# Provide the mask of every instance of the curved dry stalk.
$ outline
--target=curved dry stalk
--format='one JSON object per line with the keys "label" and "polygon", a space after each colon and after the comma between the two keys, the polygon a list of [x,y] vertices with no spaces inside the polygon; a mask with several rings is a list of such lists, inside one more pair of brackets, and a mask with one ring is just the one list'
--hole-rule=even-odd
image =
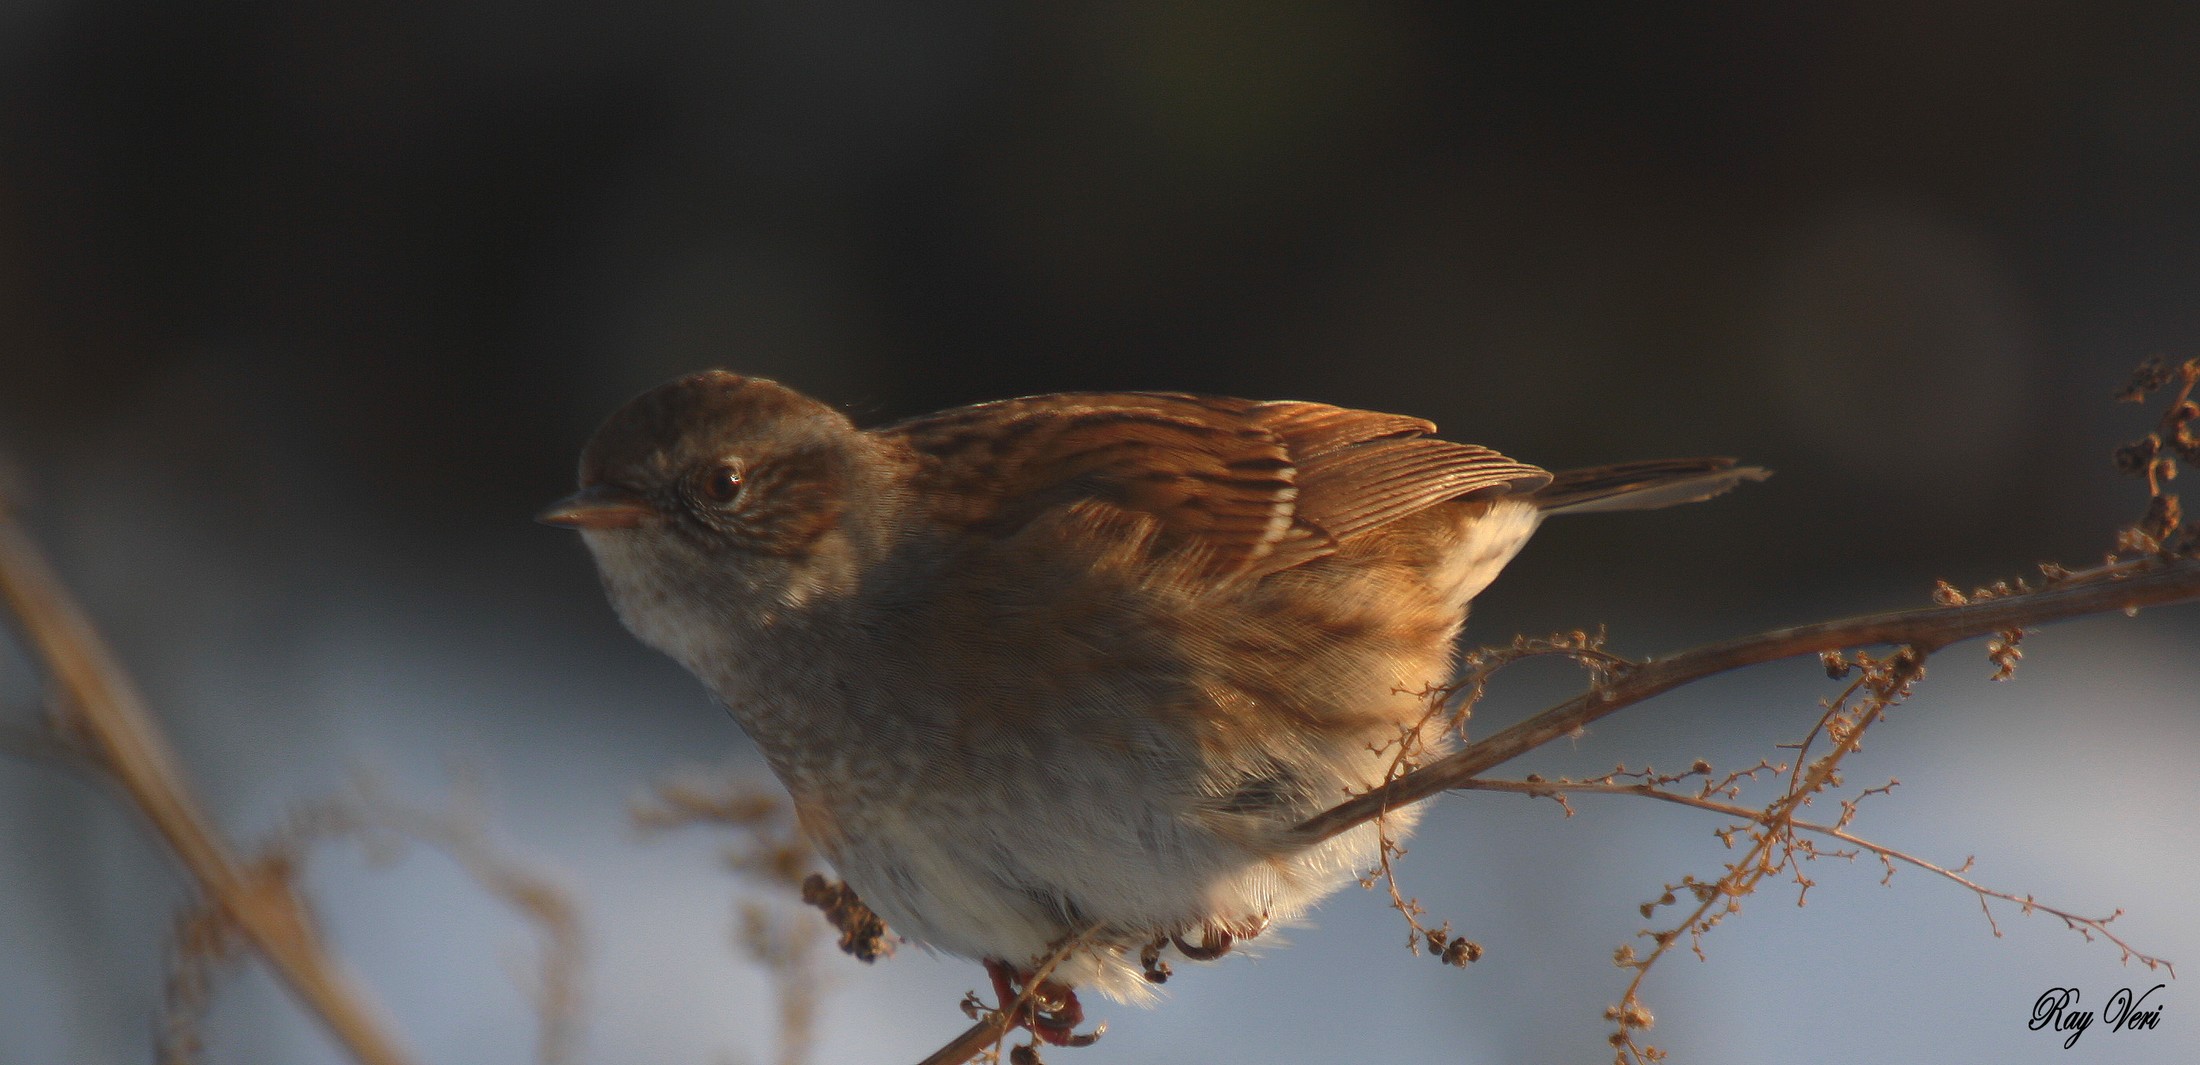
{"label": "curved dry stalk", "polygon": [[[1649,1028],[1653,1021],[1638,995],[1653,966],[1670,952],[1685,931],[1698,958],[1704,958],[1701,936],[1739,909],[1740,899],[1754,893],[1762,880],[1793,867],[1798,851],[1808,852],[1795,838],[1795,811],[1836,782],[1841,761],[1859,749],[1865,732],[1893,705],[1906,698],[1915,682],[1923,677],[1926,654],[1906,645],[1884,660],[1863,662],[1860,676],[1836,699],[1827,703],[1827,714],[1814,729],[1824,728],[1836,717],[1849,717],[1852,723],[1834,735],[1834,749],[1806,766],[1798,759],[1799,772],[1786,791],[1749,820],[1764,830],[1752,833],[1743,857],[1726,865],[1724,875],[1711,883],[1685,876],[1681,884],[1693,892],[1698,906],[1679,924],[1664,932],[1641,932],[1655,943],[1650,956],[1623,962],[1634,971],[1618,1002],[1606,1014],[1617,1026],[1612,1038],[1616,1063],[1663,1061],[1663,1051],[1636,1043],[1635,1032]],[[1797,879],[1806,892],[1811,883],[1797,871]],[[1661,904],[1674,898],[1671,885]],[[1860,699],[1860,705],[1850,710],[1851,699]]]}
{"label": "curved dry stalk", "polygon": [[0,508],[0,595],[29,649],[42,661],[60,697],[57,726],[114,780],[174,853],[207,901],[228,918],[306,1004],[319,1015],[337,1041],[364,1065],[405,1065],[412,1060],[386,1029],[379,1011],[323,945],[305,907],[279,869],[241,864],[201,810],[163,737],[131,680],[51,569],[29,536]]}
{"label": "curved dry stalk", "polygon": [[1699,647],[1667,658],[1645,661],[1578,696],[1306,820],[1283,833],[1280,846],[1287,849],[1312,846],[1381,816],[1385,810],[1409,805],[1464,785],[1478,774],[1620,710],[1696,680],[1733,669],[1792,657],[1873,645],[1910,645],[1925,654],[1955,642],[2089,615],[2200,601],[2200,559],[2118,564],[2065,576],[2041,589],[1961,604],[1895,611],[1788,628]]}
{"label": "curved dry stalk", "polygon": [[742,901],[739,943],[767,975],[779,1005],[778,1065],[804,1065],[811,1060],[825,983],[816,947],[827,938],[823,927],[807,915],[788,912],[790,902],[818,909],[840,936],[841,950],[867,962],[892,953],[884,925],[842,884],[837,891],[812,869],[819,863],[815,852],[794,822],[791,802],[775,787],[760,786],[740,777],[686,769],[658,782],[647,796],[630,804],[630,820],[645,832],[656,833],[688,826],[711,825],[731,832],[737,841],[725,857],[735,871],[767,888],[769,898]]}
{"label": "curved dry stalk", "polygon": [[1064,938],[1035,969],[1024,988],[1012,1002],[999,1004],[1000,1009],[981,1011],[976,1024],[921,1061],[917,1065],[963,1065],[1006,1038],[1016,1027],[1013,1018],[1020,1016],[1035,998],[1038,988],[1080,943],[1083,932]]}
{"label": "curved dry stalk", "polygon": [[921,1061],[917,1065],[964,1065],[989,1047],[995,1045],[1012,1029],[1007,1022],[1008,1013],[1004,1012],[997,1016],[989,1016],[979,1021],[940,1049]]}
{"label": "curved dry stalk", "polygon": [[[2117,947],[2126,961],[2137,961],[2151,970],[2159,966],[2175,976],[2174,962],[2138,950],[2107,927],[2122,911],[2103,917],[2090,917],[2037,901],[2036,897],[2018,895],[1985,886],[1963,875],[1966,867],[1953,869],[1858,835],[1840,825],[1781,816],[1780,823],[1791,828],[1829,837],[1865,850],[1888,862],[1900,862],[1954,882],[1982,897],[2006,901],[2026,911],[2037,911],[2053,916],[2086,937],[2097,932]],[[1769,820],[1765,810],[1695,795],[1666,791],[1649,784],[1587,781],[1476,780],[1461,785],[1460,790],[1489,791],[1543,797],[1559,794],[1602,794],[1635,796],[1687,806],[1763,825]],[[2002,934],[1990,911],[1986,915],[1996,937]]]}
{"label": "curved dry stalk", "polygon": [[531,980],[516,968],[513,974],[530,1000],[537,1017],[537,1062],[541,1065],[562,1065],[579,1060],[584,946],[579,911],[571,894],[551,878],[504,850],[493,838],[486,815],[463,802],[444,812],[400,802],[366,777],[355,783],[355,794],[345,805],[364,829],[381,829],[435,848],[455,863],[487,894],[501,901],[533,927],[541,942],[540,972]]}

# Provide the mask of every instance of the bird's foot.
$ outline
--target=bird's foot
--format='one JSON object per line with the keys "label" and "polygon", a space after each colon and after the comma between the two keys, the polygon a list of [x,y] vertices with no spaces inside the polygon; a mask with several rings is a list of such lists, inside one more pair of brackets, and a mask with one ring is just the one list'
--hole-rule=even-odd
{"label": "bird's foot", "polygon": [[1200,944],[1196,947],[1188,943],[1180,936],[1169,937],[1186,958],[1197,961],[1211,961],[1222,957],[1230,951],[1236,939],[1228,932],[1211,925],[1203,929]]}
{"label": "bird's foot", "polygon": [[1155,938],[1146,944],[1141,953],[1140,958],[1144,979],[1151,983],[1158,984],[1165,983],[1173,973],[1172,967],[1160,958],[1160,951],[1169,944],[1171,937],[1164,935]]}
{"label": "bird's foot", "polygon": [[1073,988],[1048,980],[1031,983],[1032,974],[997,960],[987,959],[984,964],[993,983],[1000,1009],[1005,1012],[1014,1007],[1026,988],[1031,992],[1019,1015],[1012,1018],[1010,1023],[1029,1030],[1035,1038],[1050,1045],[1074,1047],[1090,1046],[1106,1030],[1104,1022],[1090,1032],[1078,1033],[1073,1030],[1084,1021],[1084,1013]]}

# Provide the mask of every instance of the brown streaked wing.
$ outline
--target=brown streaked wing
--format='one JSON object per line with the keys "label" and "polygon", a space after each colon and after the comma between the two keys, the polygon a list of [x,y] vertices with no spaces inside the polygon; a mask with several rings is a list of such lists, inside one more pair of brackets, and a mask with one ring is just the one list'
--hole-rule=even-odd
{"label": "brown streaked wing", "polygon": [[1156,517],[1172,533],[1194,539],[1211,552],[1218,572],[1274,572],[1331,553],[1336,542],[1442,501],[1491,489],[1528,490],[1548,482],[1550,474],[1481,447],[1428,438],[1435,426],[1423,419],[1302,402],[1267,402],[1165,393],[1041,395],[959,408],[878,430],[899,437],[929,461],[924,477],[929,503],[941,518],[970,526],[1018,527],[1045,509],[1092,497]]}
{"label": "brown streaked wing", "polygon": [[1053,394],[975,405],[901,423],[878,431],[902,439],[928,461],[920,487],[937,517],[974,527],[1016,528],[1047,509],[1095,498],[1158,519],[1165,530],[1202,545],[1220,572],[1240,571],[1295,535],[1296,471],[1283,441],[1219,402],[1175,394]]}
{"label": "brown streaked wing", "polygon": [[1437,430],[1432,422],[1409,416],[1336,407],[1318,403],[1290,401],[1249,404],[1246,413],[1261,426],[1283,438],[1295,462],[1302,466],[1347,446],[1385,439],[1426,435]]}

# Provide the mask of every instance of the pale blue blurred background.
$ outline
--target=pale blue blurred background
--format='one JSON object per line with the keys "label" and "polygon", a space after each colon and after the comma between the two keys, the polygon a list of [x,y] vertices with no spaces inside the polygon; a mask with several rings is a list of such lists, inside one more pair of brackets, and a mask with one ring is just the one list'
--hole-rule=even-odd
{"label": "pale blue blurred background", "polygon": [[[583,1062],[772,1061],[772,1008],[762,976],[731,945],[740,884],[704,833],[639,838],[625,804],[673,767],[728,764],[762,776],[747,742],[692,681],[616,628],[579,545],[527,517],[564,489],[589,428],[630,393],[711,364],[778,376],[871,422],[974,399],[1062,388],[1161,387],[1318,399],[1428,415],[1452,433],[1546,465],[1727,452],[1779,469],[1777,478],[1700,508],[1554,524],[1477,607],[1471,639],[1609,623],[1616,650],[1654,654],[1771,625],[1924,603],[1936,578],[1967,585],[2097,557],[2140,500],[2106,460],[2142,423],[2106,398],[2142,354],[2189,354],[2200,336],[2200,94],[2191,6],[1925,5],[1772,13],[1759,8],[1538,7],[1500,16],[1442,4],[754,4],[199,4],[57,0],[0,10],[0,449],[29,520],[141,680],[221,824],[248,839],[364,770],[432,806],[471,774],[509,846],[572,888],[589,935]],[[1376,895],[1348,890],[1263,956],[1183,972],[1158,1010],[1092,1004],[1111,1034],[1054,1062],[1598,1061],[1622,974],[1608,962],[1660,885],[1724,860],[1707,817],[1637,801],[1581,799],[1570,822],[1547,803],[1474,794],[1444,798],[1404,865],[1408,889],[1490,952],[1464,973],[1405,955],[1402,925]],[[2015,681],[1996,686],[1979,644],[1944,652],[1924,687],[1849,765],[1854,783],[1904,782],[1866,807],[1864,831],[2002,886],[2086,911],[2129,910],[2118,926],[2140,948],[2200,966],[2200,611],[2190,607],[2043,630]],[[1955,885],[1866,863],[1818,865],[1808,907],[1770,889],[1645,991],[1674,1060],[2188,1062],[2200,1051],[2200,998],[2173,981],[2159,1031],[2086,1034],[2071,1051],[2024,1022],[2042,990],[2078,985],[2087,1005],[2160,979],[2045,919],[1998,910],[2000,940]],[[149,1061],[169,918],[189,895],[156,844],[99,788],[58,766],[0,758],[0,1065]],[[386,870],[339,846],[309,870],[326,926],[425,1063],[524,1063],[534,1034],[514,978],[535,949],[529,930],[428,850]],[[1811,662],[1732,675],[1631,712],[1515,768],[1555,775],[1628,763],[1746,765],[1804,730],[1831,686]],[[818,1062],[914,1062],[966,1024],[953,1005],[980,972],[909,951],[873,969],[835,958]],[[343,1060],[258,968],[223,982],[209,1021],[210,1063]],[[1555,666],[1501,682],[1481,716],[1494,726],[1565,694]],[[0,712],[30,721],[35,684],[13,646],[0,651]]]}

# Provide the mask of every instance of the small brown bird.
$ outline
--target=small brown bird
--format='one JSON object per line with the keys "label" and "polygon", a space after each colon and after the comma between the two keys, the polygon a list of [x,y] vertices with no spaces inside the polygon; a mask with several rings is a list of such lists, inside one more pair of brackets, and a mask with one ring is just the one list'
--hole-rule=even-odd
{"label": "small brown bird", "polygon": [[[624,625],[694,673],[730,708],[791,792],[804,830],[863,900],[901,934],[942,951],[985,961],[1004,996],[1059,942],[1078,946],[1039,988],[1033,1032],[1052,1042],[1071,1040],[1080,986],[1123,1000],[1147,994],[1141,955],[1168,943],[1202,960],[1295,916],[1375,862],[1377,830],[1365,825],[1309,848],[1280,847],[1279,832],[1384,779],[1391,745],[1425,715],[1418,691],[1449,680],[1465,609],[1549,514],[1644,509],[1704,499],[1767,473],[1720,458],[1643,462],[1551,474],[1479,446],[1440,440],[1422,419],[1317,404],[1155,393],[1045,395],[968,406],[864,432],[835,410],[772,382],[712,370],[658,386],[616,411],[585,448],[578,491],[540,519],[581,530]],[[1393,835],[1411,827],[1407,810],[1389,819]]]}

